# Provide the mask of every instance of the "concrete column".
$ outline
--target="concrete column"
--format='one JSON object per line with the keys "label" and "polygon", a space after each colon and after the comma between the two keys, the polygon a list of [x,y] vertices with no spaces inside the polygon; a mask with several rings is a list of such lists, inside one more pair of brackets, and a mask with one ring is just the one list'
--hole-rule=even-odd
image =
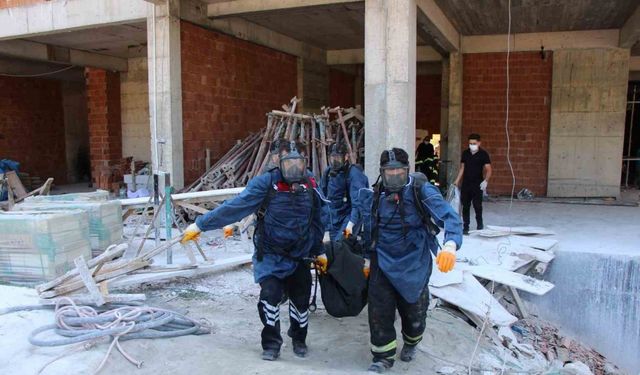
{"label": "concrete column", "polygon": [[298,65],[297,76],[298,96],[302,101],[298,108],[297,112],[304,113],[310,112],[319,114],[323,106],[329,106],[329,68],[326,64],[303,58],[297,58]]}
{"label": "concrete column", "polygon": [[[458,172],[461,157],[462,139],[462,88],[463,82],[462,55],[459,53],[451,53],[449,57],[448,66],[448,114],[446,156],[446,160],[450,160],[447,167],[447,178],[450,182],[454,179]],[[443,82],[444,80],[444,68],[443,70]]]}
{"label": "concrete column", "polygon": [[162,0],[148,5],[149,9],[147,19],[149,87],[149,108],[151,127],[151,154],[154,171],[170,172],[174,188],[184,187],[183,156],[182,92],[181,83],[181,58],[180,35],[180,2],[176,0]]}
{"label": "concrete column", "polygon": [[365,136],[365,171],[372,181],[378,174],[380,152],[391,147],[400,147],[408,152],[412,167],[414,163],[415,127],[416,85],[416,0],[365,0],[365,114],[367,130]]}
{"label": "concrete column", "polygon": [[439,181],[441,185],[446,183],[450,178],[449,167],[452,161],[451,161],[448,156],[449,118],[449,59],[445,58],[442,62],[441,67],[441,104],[440,127],[441,140],[440,141],[440,155],[441,165],[439,169]]}
{"label": "concrete column", "polygon": [[364,65],[356,65],[356,73],[354,85],[354,105],[364,107]]}

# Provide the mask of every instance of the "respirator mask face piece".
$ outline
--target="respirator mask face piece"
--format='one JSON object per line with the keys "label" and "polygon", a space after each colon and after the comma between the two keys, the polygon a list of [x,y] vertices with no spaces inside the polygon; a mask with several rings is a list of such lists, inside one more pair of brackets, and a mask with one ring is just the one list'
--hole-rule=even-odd
{"label": "respirator mask face piece", "polygon": [[380,168],[380,173],[385,190],[389,192],[399,192],[408,183],[409,175],[409,168],[407,165],[396,160],[394,152],[389,149],[389,161],[385,165]]}
{"label": "respirator mask face piece", "polygon": [[297,150],[294,142],[292,142],[290,152],[281,156],[279,164],[281,173],[284,180],[289,184],[298,183],[302,182],[306,175],[306,160]]}

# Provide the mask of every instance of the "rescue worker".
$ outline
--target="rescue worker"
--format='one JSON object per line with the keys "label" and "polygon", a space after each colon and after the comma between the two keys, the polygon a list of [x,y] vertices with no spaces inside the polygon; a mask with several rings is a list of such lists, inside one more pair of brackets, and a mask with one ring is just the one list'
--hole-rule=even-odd
{"label": "rescue worker", "polygon": [[423,139],[416,151],[416,160],[415,164],[416,170],[426,175],[431,183],[435,184],[438,175],[437,160],[434,147],[431,143],[431,136],[427,134]]}
{"label": "rescue worker", "polygon": [[279,140],[279,166],[253,178],[242,193],[214,210],[197,218],[184,232],[182,243],[196,239],[202,231],[212,230],[236,222],[254,213],[258,216],[254,237],[255,251],[253,258],[254,278],[261,288],[258,306],[258,313],[264,326],[261,334],[263,351],[262,359],[272,361],[278,359],[283,341],[280,330],[280,307],[285,295],[289,300],[290,327],[287,334],[292,338],[293,353],[301,358],[307,355],[306,340],[309,314],[308,310],[312,281],[308,260],[310,256],[316,256],[317,267],[326,271],[327,259],[323,253],[322,240],[324,232],[320,211],[322,202],[315,180],[307,170],[305,160],[297,150],[295,143]]}
{"label": "rescue worker", "polygon": [[350,159],[346,145],[342,143],[332,145],[330,149],[329,165],[323,174],[321,182],[322,191],[326,199],[330,201],[326,208],[325,221],[332,240],[338,240],[342,238],[345,233],[357,233],[360,222],[353,222],[349,219],[356,216],[352,212],[354,209],[354,202],[359,191],[363,188],[368,188],[369,184],[368,179],[364,174],[360,166],[351,164]]}
{"label": "rescue worker", "polygon": [[369,192],[368,197],[362,197],[358,205],[359,214],[365,218],[365,228],[371,228],[371,246],[369,250],[369,262],[365,261],[364,274],[369,275],[368,310],[373,360],[368,371],[382,373],[393,366],[397,349],[396,332],[394,326],[396,309],[401,317],[403,345],[400,360],[409,362],[415,357],[416,347],[421,340],[425,329],[429,295],[428,284],[432,269],[432,255],[438,251],[438,244],[435,235],[439,227],[445,228],[444,245],[437,256],[436,263],[442,272],[449,272],[455,264],[455,253],[462,243],[462,224],[457,214],[443,198],[439,190],[422,176],[409,174],[408,154],[402,149],[394,148],[382,153],[380,160],[380,177],[373,190],[362,190]]}

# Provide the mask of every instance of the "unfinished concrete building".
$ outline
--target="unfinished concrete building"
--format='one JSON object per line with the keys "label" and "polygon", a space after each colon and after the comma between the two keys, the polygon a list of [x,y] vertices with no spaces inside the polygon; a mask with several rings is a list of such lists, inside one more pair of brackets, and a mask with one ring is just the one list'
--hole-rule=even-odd
{"label": "unfinished concrete building", "polygon": [[[363,106],[366,120],[366,172],[376,177],[379,151],[393,145],[412,150],[421,129],[439,135],[443,166],[441,181],[453,180],[468,133],[481,133],[484,146],[493,156],[494,176],[490,194],[511,195],[512,178],[507,159],[507,142],[515,176],[515,192],[525,187],[540,197],[618,197],[634,169],[633,161],[640,144],[638,113],[627,115],[627,102],[640,77],[640,6],[636,0],[531,2],[513,0],[511,11],[512,26],[508,37],[508,1],[480,2],[457,0],[356,1],[325,0],[0,0],[0,157],[19,160],[24,171],[44,177],[54,177],[58,186],[92,179],[94,186],[114,191],[123,178],[114,169],[124,156],[150,162],[154,170],[171,173],[173,187],[179,188],[192,182],[204,172],[207,149],[215,162],[238,140],[265,125],[265,113],[288,102],[293,95],[302,99],[300,112],[318,112],[322,106]],[[638,319],[585,334],[594,346],[629,366],[640,348]],[[505,134],[507,47],[509,52],[509,139]],[[559,318],[571,325],[569,312]],[[604,310],[587,313],[597,317],[605,314]],[[637,306],[637,296],[626,303]]]}

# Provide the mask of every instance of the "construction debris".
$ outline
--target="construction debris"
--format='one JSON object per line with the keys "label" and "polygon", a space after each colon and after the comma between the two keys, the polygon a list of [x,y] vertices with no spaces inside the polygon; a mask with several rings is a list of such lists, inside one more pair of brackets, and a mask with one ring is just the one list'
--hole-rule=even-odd
{"label": "construction debris", "polygon": [[91,249],[89,239],[89,221],[87,213],[79,210],[71,211],[24,211],[0,212],[0,280],[24,284],[30,284],[50,280],[72,268],[74,259],[78,257],[91,258]]}

